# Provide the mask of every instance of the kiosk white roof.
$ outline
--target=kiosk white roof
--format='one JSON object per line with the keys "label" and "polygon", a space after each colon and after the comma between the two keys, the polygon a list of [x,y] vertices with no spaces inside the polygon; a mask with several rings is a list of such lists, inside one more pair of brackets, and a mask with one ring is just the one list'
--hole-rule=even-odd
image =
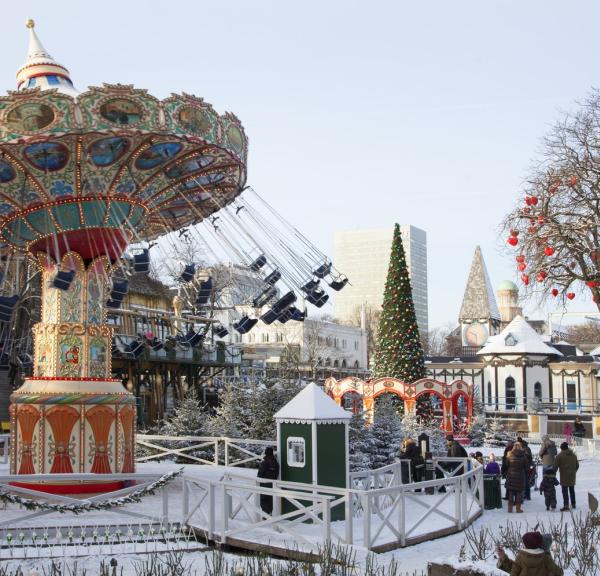
{"label": "kiosk white roof", "polygon": [[337,405],[335,401],[331,398],[315,383],[310,383],[289,402],[275,414],[274,419],[282,421],[342,421],[351,419],[351,414]]}

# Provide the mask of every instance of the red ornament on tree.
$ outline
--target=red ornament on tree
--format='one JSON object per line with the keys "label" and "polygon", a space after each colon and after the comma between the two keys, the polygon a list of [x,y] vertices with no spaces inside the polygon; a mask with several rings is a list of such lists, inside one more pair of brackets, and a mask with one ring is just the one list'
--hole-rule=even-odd
{"label": "red ornament on tree", "polygon": [[536,226],[534,225],[533,225],[529,227],[528,228],[527,230],[529,234],[535,234],[537,230]]}
{"label": "red ornament on tree", "polygon": [[557,295],[558,297],[559,292],[557,288],[553,288],[551,291],[552,296],[556,297]]}
{"label": "red ornament on tree", "polygon": [[510,236],[507,241],[509,245],[514,246],[516,246],[518,243],[518,238],[514,236]]}
{"label": "red ornament on tree", "polygon": [[510,232],[510,236],[517,237],[518,237],[519,233],[519,231],[515,229],[511,229]]}
{"label": "red ornament on tree", "polygon": [[555,250],[552,246],[547,246],[544,248],[544,252],[546,256],[551,256],[554,254]]}
{"label": "red ornament on tree", "polygon": [[522,274],[521,277],[522,282],[526,285],[530,284],[529,283],[529,276],[526,274]]}
{"label": "red ornament on tree", "polygon": [[566,296],[569,300],[573,300],[575,297],[575,293],[571,292],[568,292],[566,295]]}
{"label": "red ornament on tree", "polygon": [[525,262],[522,262],[518,264],[518,270],[522,272],[526,269],[527,266]]}
{"label": "red ornament on tree", "polygon": [[593,288],[597,287],[600,285],[597,281],[589,280],[591,281],[587,281],[586,283],[588,287]]}
{"label": "red ornament on tree", "polygon": [[541,215],[539,215],[537,220],[540,225],[544,223],[544,217]]}
{"label": "red ornament on tree", "polygon": [[547,275],[548,274],[544,271],[540,271],[536,277],[537,282],[542,282],[546,279]]}
{"label": "red ornament on tree", "polygon": [[524,255],[520,255],[516,256],[516,261],[519,263],[521,263],[525,261],[525,259]]}
{"label": "red ornament on tree", "polygon": [[569,186],[573,187],[577,185],[578,181],[578,177],[574,175],[569,178]]}
{"label": "red ornament on tree", "polygon": [[538,200],[537,196],[531,196],[530,203],[534,206],[538,204]]}

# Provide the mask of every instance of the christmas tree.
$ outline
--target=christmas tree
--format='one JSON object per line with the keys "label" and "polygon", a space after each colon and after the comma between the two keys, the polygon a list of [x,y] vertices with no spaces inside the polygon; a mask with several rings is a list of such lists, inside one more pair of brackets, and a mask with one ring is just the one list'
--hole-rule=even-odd
{"label": "christmas tree", "polygon": [[207,418],[207,412],[204,405],[202,406],[194,389],[190,388],[185,394],[183,398],[177,401],[174,413],[169,419],[162,422],[159,430],[160,434],[167,436],[202,436],[205,431],[205,426]]}
{"label": "christmas tree", "polygon": [[349,424],[349,432],[348,436],[349,450],[349,461],[350,471],[361,471],[370,469],[370,449],[372,441],[371,429],[365,425],[364,415],[358,412],[353,414]]}
{"label": "christmas tree", "polygon": [[395,224],[391,256],[385,290],[379,330],[379,346],[375,356],[374,377],[394,377],[406,382],[411,383],[425,376],[424,355],[417,324],[412,296],[412,292],[399,225]]}
{"label": "christmas tree", "polygon": [[399,416],[396,410],[395,404],[389,394],[384,394],[378,398],[375,405],[374,420],[370,430],[372,440],[370,446],[370,465],[371,469],[379,468],[392,463],[399,455],[400,445],[403,439],[403,432]]}

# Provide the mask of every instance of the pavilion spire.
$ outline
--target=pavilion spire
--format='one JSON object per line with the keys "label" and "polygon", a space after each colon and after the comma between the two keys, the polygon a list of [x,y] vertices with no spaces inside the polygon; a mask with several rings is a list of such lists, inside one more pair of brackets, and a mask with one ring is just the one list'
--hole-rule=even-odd
{"label": "pavilion spire", "polygon": [[54,89],[71,96],[76,97],[78,93],[73,86],[68,69],[54,60],[44,47],[38,37],[35,31],[35,23],[32,19],[26,20],[26,26],[29,30],[29,43],[28,52],[24,64],[17,72],[17,89],[21,90],[29,88],[39,87],[43,90]]}

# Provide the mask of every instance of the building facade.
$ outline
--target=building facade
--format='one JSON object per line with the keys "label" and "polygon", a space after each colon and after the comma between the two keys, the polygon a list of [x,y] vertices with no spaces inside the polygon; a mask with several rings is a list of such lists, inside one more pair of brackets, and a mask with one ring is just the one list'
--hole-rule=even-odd
{"label": "building facade", "polygon": [[[337,319],[343,322],[353,321],[357,323],[362,305],[378,311],[382,305],[390,258],[394,228],[383,228],[381,229],[363,229],[336,231],[334,238],[334,259],[337,268],[349,277],[350,283],[345,289],[335,295],[334,314]],[[427,267],[427,239],[426,232],[411,225],[402,225],[401,231],[411,283],[414,306],[420,333],[425,334],[428,330],[428,290]]]}

